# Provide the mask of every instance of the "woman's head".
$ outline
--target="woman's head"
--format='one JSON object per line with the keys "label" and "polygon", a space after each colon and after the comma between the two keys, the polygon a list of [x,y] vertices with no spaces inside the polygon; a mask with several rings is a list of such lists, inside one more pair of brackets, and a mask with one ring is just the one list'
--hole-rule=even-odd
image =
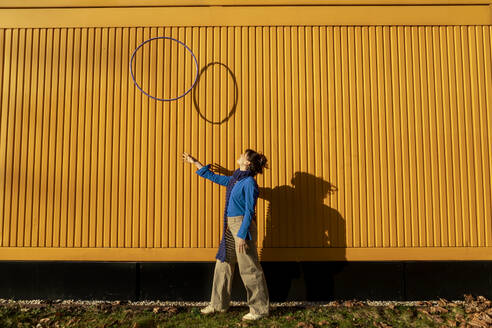
{"label": "woman's head", "polygon": [[257,152],[251,149],[246,149],[244,153],[240,155],[239,160],[238,158],[237,162],[240,166],[247,167],[251,171],[253,176],[259,173],[263,173],[263,168],[268,168],[267,163],[267,159],[264,155]]}

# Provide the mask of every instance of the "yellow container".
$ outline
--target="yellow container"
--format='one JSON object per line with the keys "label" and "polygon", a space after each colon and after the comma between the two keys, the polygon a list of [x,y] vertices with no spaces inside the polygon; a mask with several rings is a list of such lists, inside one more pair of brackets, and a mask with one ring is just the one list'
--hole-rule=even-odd
{"label": "yellow container", "polygon": [[[238,155],[249,147],[265,153],[271,167],[256,178],[262,191],[257,206],[260,255],[265,261],[324,260],[492,260],[491,170],[492,162],[492,1],[329,0],[307,1],[200,1],[140,1],[136,7],[131,1],[49,1],[40,3],[33,1],[3,1],[0,14],[0,260],[209,261],[213,261],[221,235],[225,189],[195,175],[195,168],[179,160],[183,150],[194,155],[204,164],[214,163],[233,171]],[[169,36],[183,41],[196,55],[201,73],[193,92],[174,102],[156,102],[137,90],[128,72],[131,53],[141,42],[155,36]],[[135,58],[135,77],[144,90],[159,97],[175,97],[192,85],[195,73],[192,57],[181,46],[168,40],[155,40],[140,49]]]}

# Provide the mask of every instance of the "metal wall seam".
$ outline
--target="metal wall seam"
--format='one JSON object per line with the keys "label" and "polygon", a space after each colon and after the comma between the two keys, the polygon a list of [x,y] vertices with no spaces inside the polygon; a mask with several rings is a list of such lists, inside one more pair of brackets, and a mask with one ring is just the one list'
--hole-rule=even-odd
{"label": "metal wall seam", "polygon": [[[2,88],[0,94],[0,100],[1,108],[7,108],[2,111],[0,118],[0,156],[6,159],[6,154],[5,154],[7,142],[7,128],[8,106],[6,106],[8,97],[8,82],[10,58],[10,47],[9,30],[2,30],[0,32],[0,45],[1,49],[0,52],[1,56],[0,63],[1,72],[0,79],[0,84]],[[5,188],[6,176],[6,167],[7,163],[1,163],[0,170],[0,215],[0,240],[0,246],[5,246],[5,237],[4,233],[6,232],[4,227],[5,223],[4,212],[4,207],[5,195],[7,191]],[[7,83],[7,87],[3,86]]]}
{"label": "metal wall seam", "polygon": [[[492,54],[492,26],[484,26],[484,43],[485,57],[484,61],[485,81],[485,90],[487,114],[486,117],[487,125],[487,146],[485,150],[484,166],[486,169],[484,182],[485,188],[485,198],[486,202],[492,198],[491,182],[492,174],[490,165],[492,162],[492,134],[489,130],[492,126],[492,111],[490,110],[492,107],[492,98],[490,92],[492,89]],[[485,246],[488,247],[492,246],[492,222],[486,219],[492,217],[492,209],[490,206],[486,206],[484,211],[485,225],[485,237],[486,241]],[[485,179],[488,175],[489,180]],[[492,11],[492,4],[491,9]]]}

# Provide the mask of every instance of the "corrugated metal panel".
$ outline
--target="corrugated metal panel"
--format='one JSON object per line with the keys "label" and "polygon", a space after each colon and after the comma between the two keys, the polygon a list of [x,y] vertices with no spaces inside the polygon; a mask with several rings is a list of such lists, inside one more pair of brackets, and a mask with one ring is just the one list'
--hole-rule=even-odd
{"label": "corrugated metal panel", "polygon": [[[179,161],[181,152],[188,151],[204,163],[213,162],[233,170],[237,156],[248,146],[264,152],[270,161],[270,169],[256,179],[263,190],[258,206],[259,244],[267,250],[280,247],[320,248],[459,247],[492,247],[491,203],[492,87],[491,26],[423,27],[389,26],[335,27],[240,27],[0,29],[0,159],[0,244],[4,247],[105,248],[211,248],[218,247],[225,190],[195,176],[195,169]],[[213,62],[224,64],[234,73],[234,79],[223,65],[210,65],[203,73],[194,92],[176,102],[155,102],[136,90],[130,78],[128,66],[131,52],[140,42],[154,36],[171,36],[185,42],[197,54],[200,69]],[[195,73],[191,55],[169,41],[152,41],[136,56],[135,75],[143,89],[163,98],[181,94],[191,84]],[[238,103],[232,118],[222,124],[211,124],[199,116],[197,110],[210,121],[220,122]],[[339,189],[331,195],[328,191],[335,186]]]}

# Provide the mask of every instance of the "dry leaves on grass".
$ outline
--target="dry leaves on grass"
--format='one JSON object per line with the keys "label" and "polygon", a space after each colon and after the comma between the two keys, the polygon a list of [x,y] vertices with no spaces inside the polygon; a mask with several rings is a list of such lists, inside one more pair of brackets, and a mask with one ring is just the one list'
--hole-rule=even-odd
{"label": "dry leaves on grass", "polygon": [[479,296],[474,300],[472,295],[465,295],[465,312],[468,313],[478,312],[485,311],[491,308],[492,302],[484,297],[483,296]]}
{"label": "dry leaves on grass", "polygon": [[101,303],[96,305],[96,308],[101,311],[106,312],[107,312],[113,309],[113,305],[111,303],[107,302],[103,303]]}
{"label": "dry leaves on grass", "polygon": [[442,307],[451,305],[455,305],[455,304],[448,301],[446,299],[440,298],[438,301],[438,305]]}
{"label": "dry leaves on grass", "polygon": [[162,313],[175,314],[178,312],[178,308],[177,307],[169,306],[167,307],[154,307],[152,311],[156,314],[158,313]]}
{"label": "dry leaves on grass", "polygon": [[475,327],[485,327],[483,328],[491,327],[492,325],[492,318],[487,314],[483,312],[481,313],[475,313],[471,319],[469,323],[471,325]]}
{"label": "dry leaves on grass", "polygon": [[457,321],[453,319],[449,319],[447,320],[445,325],[442,326],[446,327],[456,327],[457,325]]}
{"label": "dry leaves on grass", "polygon": [[342,306],[348,307],[361,306],[365,306],[365,303],[357,300],[347,300],[342,303]]}
{"label": "dry leaves on grass", "polygon": [[313,324],[312,324],[308,322],[299,322],[296,327],[301,328],[314,328]]}
{"label": "dry leaves on grass", "polygon": [[114,320],[111,322],[104,325],[103,328],[118,327],[120,324],[119,320],[115,319],[117,320]]}
{"label": "dry leaves on grass", "polygon": [[492,302],[484,297],[479,295],[475,300],[472,295],[467,294],[465,297],[465,311],[470,319],[468,324],[473,327],[486,328],[492,326]]}
{"label": "dry leaves on grass", "polygon": [[448,310],[438,305],[430,307],[429,312],[434,314],[435,313],[445,313],[449,312]]}
{"label": "dry leaves on grass", "polygon": [[376,327],[381,328],[393,328],[392,326],[387,324],[383,322],[376,322],[374,321],[373,323]]}
{"label": "dry leaves on grass", "polygon": [[[457,313],[454,320],[448,319],[445,324],[440,327],[470,327],[485,328],[492,327],[492,314],[491,301],[482,296],[478,296],[475,300],[472,295],[466,294],[465,299],[464,309],[466,314],[464,315]],[[416,302],[420,305],[427,305],[416,309],[417,311],[425,315],[429,319],[437,323],[444,323],[444,319],[440,315],[450,311],[444,307],[447,306],[456,306],[456,305],[440,298],[437,305],[428,304],[432,302],[425,301],[421,302]]]}
{"label": "dry leaves on grass", "polygon": [[434,322],[441,323],[443,322],[443,320],[439,315],[439,314],[432,315],[430,312],[431,311],[430,308],[417,308],[417,311],[421,313],[429,320]]}
{"label": "dry leaves on grass", "polygon": [[51,320],[51,318],[48,317],[40,319],[36,326],[36,328],[46,327],[44,326],[47,325],[48,325]]}
{"label": "dry leaves on grass", "polygon": [[156,328],[157,326],[157,325],[154,321],[150,321],[150,322],[141,323],[137,322],[134,323],[132,327],[133,328]]}
{"label": "dry leaves on grass", "polygon": [[80,320],[79,318],[72,318],[67,322],[67,326],[70,326],[74,324]]}

